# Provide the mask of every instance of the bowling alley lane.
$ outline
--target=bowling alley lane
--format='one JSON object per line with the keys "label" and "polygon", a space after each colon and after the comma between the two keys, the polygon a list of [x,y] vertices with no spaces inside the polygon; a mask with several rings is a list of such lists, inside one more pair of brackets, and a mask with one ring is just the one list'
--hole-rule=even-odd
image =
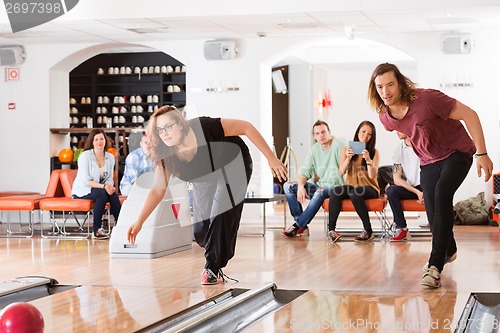
{"label": "bowling alley lane", "polygon": [[179,288],[125,287],[83,286],[29,302],[37,307],[43,315],[45,323],[45,332],[57,333],[78,332],[134,332],[154,324],[166,318],[173,317],[193,306],[202,304],[207,300],[224,293],[226,289],[217,287],[205,288],[200,287],[191,289]]}
{"label": "bowling alley lane", "polygon": [[[349,332],[400,332],[404,331],[425,332],[429,331],[442,332],[454,331],[459,324],[462,313],[469,297],[469,293],[457,293],[426,291],[406,294],[396,293],[373,294],[353,293],[342,291],[318,291],[310,290],[245,328],[244,332],[317,332],[326,331]],[[32,301],[44,316],[45,322],[45,332],[140,332],[157,331],[158,324],[176,321],[190,311],[195,313],[210,312],[211,306],[218,306],[231,299],[231,290],[217,286],[189,288],[117,287],[84,286]],[[238,304],[249,317],[252,311]]]}
{"label": "bowling alley lane", "polygon": [[[269,230],[265,237],[239,235],[236,256],[224,270],[226,274],[239,280],[211,286],[200,286],[200,274],[204,263],[203,249],[196,247],[156,259],[131,259],[109,258],[109,241],[86,240],[22,239],[0,239],[0,247],[3,251],[0,257],[0,281],[37,276],[56,280],[60,285],[72,288],[43,297],[28,301],[39,308],[45,319],[47,332],[141,332],[157,322],[169,318],[178,318],[179,313],[230,290],[238,289],[253,290],[271,281],[281,291],[307,291],[243,329],[250,332],[317,332],[326,331],[349,332],[342,327],[359,327],[359,332],[401,332],[398,327],[419,328],[413,332],[427,332],[426,327],[431,326],[430,332],[452,332],[466,306],[468,298],[472,292],[495,293],[500,292],[499,239],[498,227],[476,226],[455,226],[455,234],[459,247],[458,259],[444,268],[441,288],[430,290],[420,285],[423,264],[429,258],[430,238],[425,236],[413,237],[410,242],[392,243],[379,240],[366,244],[357,244],[348,233],[337,244],[325,240],[322,220],[312,224],[310,237],[283,238],[279,230]],[[282,210],[276,222],[282,223]],[[254,313],[244,308],[246,315]]]}
{"label": "bowling alley lane", "polygon": [[468,293],[454,293],[427,291],[404,294],[399,293],[369,294],[351,293],[343,291],[309,291],[249,327],[245,332],[380,332],[388,333],[397,332],[454,332],[460,322],[461,315],[469,297]]}

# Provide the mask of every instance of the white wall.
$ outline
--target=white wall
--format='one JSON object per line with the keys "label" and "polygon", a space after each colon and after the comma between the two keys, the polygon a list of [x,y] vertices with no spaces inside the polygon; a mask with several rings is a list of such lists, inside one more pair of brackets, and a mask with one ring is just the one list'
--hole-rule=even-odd
{"label": "white wall", "polygon": [[[58,113],[63,117],[68,125],[68,94],[69,86],[66,81],[62,89],[53,90],[51,79],[61,80],[61,75],[52,76],[49,69],[62,57],[64,57],[81,46],[77,45],[69,46],[60,45],[56,47],[52,46],[44,46],[26,45],[27,60],[19,68],[21,73],[19,82],[0,82],[0,134],[0,155],[2,159],[0,166],[1,179],[0,184],[0,190],[38,191],[43,193],[47,184],[50,167],[50,152],[51,136],[49,130],[51,126],[51,114]],[[11,111],[7,109],[7,105],[10,101],[16,103],[16,110]],[[65,102],[56,104],[51,108],[51,99],[57,99]],[[65,105],[63,109],[59,109],[60,105]]]}
{"label": "white wall", "polygon": [[290,174],[297,176],[300,168],[302,165],[309,149],[312,144],[311,127],[313,123],[313,109],[312,98],[313,72],[310,64],[295,64],[289,66],[289,87],[288,91],[289,97],[289,124],[290,144],[297,158],[297,165],[290,169]]}
{"label": "white wall", "polygon": [[[328,72],[309,64],[291,64],[289,68],[289,114],[290,144],[297,158],[297,166],[293,165],[291,169],[291,174],[294,175],[298,173],[300,168],[304,162],[310,148],[315,142],[312,133],[312,126],[318,120],[328,121],[329,110],[322,108],[319,104],[320,100],[328,89]],[[336,136],[333,132],[331,133]]]}

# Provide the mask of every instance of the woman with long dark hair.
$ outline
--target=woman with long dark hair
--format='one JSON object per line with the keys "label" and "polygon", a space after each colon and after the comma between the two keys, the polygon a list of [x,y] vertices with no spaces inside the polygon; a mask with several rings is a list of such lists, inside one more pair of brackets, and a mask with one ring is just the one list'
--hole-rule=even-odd
{"label": "woman with long dark hair", "polygon": [[341,161],[339,167],[339,172],[342,177],[345,173],[345,185],[333,187],[330,191],[329,212],[329,227],[328,237],[334,242],[338,240],[342,235],[335,231],[336,225],[341,209],[341,201],[345,199],[350,199],[355,209],[363,224],[364,229],[362,233],[355,237],[355,241],[371,241],[374,237],[370,221],[368,209],[365,200],[379,197],[380,191],[377,179],[377,174],[379,162],[379,155],[378,151],[375,147],[376,141],[376,130],[374,124],[369,121],[364,121],[359,124],[354,135],[354,141],[365,143],[365,149],[359,154],[355,154],[353,148],[349,146],[344,147],[341,154]]}
{"label": "woman with long dark hair", "polygon": [[116,222],[121,209],[121,205],[113,179],[115,162],[115,158],[111,153],[107,152],[108,144],[107,136],[102,129],[95,128],[90,131],[90,133],[85,143],[84,150],[80,155],[78,159],[78,171],[72,189],[72,196],[76,199],[89,199],[94,200],[93,219],[93,238],[98,239],[107,239],[109,236],[102,227],[102,217],[105,211],[105,207],[108,202],[110,203],[110,210]]}

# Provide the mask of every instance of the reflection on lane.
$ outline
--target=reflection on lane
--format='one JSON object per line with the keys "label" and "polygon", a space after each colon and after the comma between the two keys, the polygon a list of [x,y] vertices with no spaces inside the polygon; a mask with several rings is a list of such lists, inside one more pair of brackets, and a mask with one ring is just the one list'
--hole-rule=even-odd
{"label": "reflection on lane", "polygon": [[458,321],[454,316],[456,300],[456,293],[423,290],[422,292],[406,294],[397,293],[371,294],[364,294],[332,291],[309,291],[294,300],[250,328],[249,332],[278,331],[315,332],[331,331],[340,332],[413,332],[417,333],[438,332],[452,332]]}

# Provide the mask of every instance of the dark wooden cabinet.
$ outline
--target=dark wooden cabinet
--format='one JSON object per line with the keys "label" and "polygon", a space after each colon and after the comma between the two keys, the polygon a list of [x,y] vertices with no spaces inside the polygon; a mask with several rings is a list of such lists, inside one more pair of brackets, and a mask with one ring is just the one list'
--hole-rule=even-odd
{"label": "dark wooden cabinet", "polygon": [[[180,109],[186,105],[186,82],[185,67],[182,63],[162,52],[140,52],[138,53],[120,53],[100,54],[84,62],[70,73],[70,91],[69,120],[71,128],[105,127],[112,128],[119,127],[129,129],[139,127],[143,127],[155,110],[164,105],[174,105]],[[86,133],[71,133],[71,147],[77,147]],[[126,137],[119,137],[120,143],[126,142]]]}

